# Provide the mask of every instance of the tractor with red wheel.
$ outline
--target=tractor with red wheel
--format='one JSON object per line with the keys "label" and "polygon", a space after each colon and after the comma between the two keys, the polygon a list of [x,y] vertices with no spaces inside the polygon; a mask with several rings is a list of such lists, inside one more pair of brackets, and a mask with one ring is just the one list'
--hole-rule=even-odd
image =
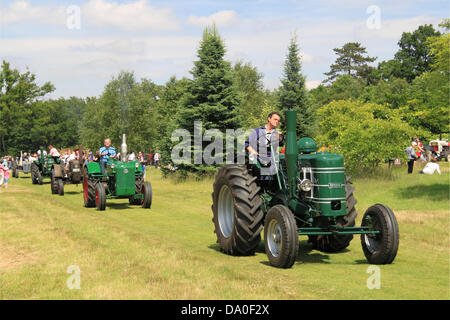
{"label": "tractor with red wheel", "polygon": [[[128,199],[131,205],[139,205],[145,208],[150,208],[152,201],[152,188],[150,182],[144,181],[144,177],[141,164],[137,161],[120,161],[116,159],[110,159],[106,162],[104,173],[98,162],[88,162],[83,169],[84,174],[83,181],[83,195],[85,207],[95,207],[101,211],[106,209],[106,199]],[[121,158],[126,160],[126,143],[122,144]]]}

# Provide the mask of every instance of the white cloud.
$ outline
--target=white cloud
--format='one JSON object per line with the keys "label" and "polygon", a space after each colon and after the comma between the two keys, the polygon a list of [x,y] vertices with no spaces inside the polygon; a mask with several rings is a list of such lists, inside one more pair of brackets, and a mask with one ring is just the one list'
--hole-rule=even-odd
{"label": "white cloud", "polygon": [[357,33],[357,36],[363,39],[374,39],[393,40],[400,39],[403,32],[411,32],[417,29],[421,25],[428,24],[432,24],[436,29],[442,18],[437,18],[420,16],[416,16],[411,18],[397,19],[391,19],[387,20],[381,19],[381,25],[379,29],[370,29],[365,26],[361,27]]}
{"label": "white cloud", "polygon": [[305,85],[308,90],[310,90],[318,87],[321,83],[322,82],[318,80],[314,80],[312,81],[306,81]]}
{"label": "white cloud", "polygon": [[66,17],[65,9],[60,6],[31,6],[28,2],[24,1],[17,1],[12,3],[6,8],[1,8],[1,23],[6,25],[7,24],[12,24],[24,22],[35,22],[47,24],[64,24]]}
{"label": "white cloud", "polygon": [[121,70],[127,70],[134,71],[137,79],[144,77],[162,83],[168,80],[170,76],[175,75],[179,77],[188,76],[196,53],[196,47],[202,37],[181,36],[141,37],[100,37],[78,38],[50,37],[34,38],[0,38],[0,60],[5,59],[14,67],[24,72],[27,68],[39,78],[54,83],[56,87],[54,98],[62,95],[66,97],[74,95],[82,97],[86,96],[99,95],[108,81]]}
{"label": "white cloud", "polygon": [[149,5],[147,0],[138,0],[134,2],[129,2],[121,4],[104,0],[92,0],[81,6],[83,18],[84,16],[89,24],[104,27],[111,26],[130,31],[135,31],[148,29],[155,30],[177,30],[179,27],[179,23],[171,9],[159,9]]}
{"label": "white cloud", "polygon": [[[105,0],[90,0],[80,6],[82,28],[84,23],[88,25],[103,27],[114,27],[128,31],[153,30],[178,30],[181,25],[173,13],[171,9],[165,8],[160,9],[149,5],[147,0],[138,0],[121,4]],[[49,6],[34,6],[26,1],[15,1],[5,8],[1,8],[1,24],[8,24],[30,22],[35,22],[43,24],[59,24],[66,25],[69,15],[67,11],[70,6],[55,5]]]}
{"label": "white cloud", "polygon": [[208,16],[204,16],[200,17],[193,15],[189,16],[188,21],[186,21],[190,24],[201,27],[214,24],[218,27],[223,27],[232,25],[236,23],[238,19],[237,18],[237,13],[232,10],[224,10],[215,13]]}

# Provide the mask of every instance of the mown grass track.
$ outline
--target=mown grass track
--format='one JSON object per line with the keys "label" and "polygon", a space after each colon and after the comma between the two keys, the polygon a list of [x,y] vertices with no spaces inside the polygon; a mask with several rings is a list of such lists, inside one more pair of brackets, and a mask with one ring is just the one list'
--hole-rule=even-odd
{"label": "mown grass track", "polygon": [[[369,290],[366,285],[368,264],[362,252],[359,237],[355,237],[347,250],[338,254],[327,254],[311,249],[305,238],[300,237],[300,252],[292,269],[282,270],[269,266],[262,241],[254,257],[231,257],[220,252],[215,237],[211,209],[212,180],[177,183],[162,179],[158,170],[152,169],[147,172],[153,188],[153,204],[150,210],[128,205],[128,200],[108,200],[106,211],[101,212],[83,207],[82,186],[65,185],[65,197],[51,194],[49,183],[32,186],[30,178],[11,179],[9,189],[0,189],[0,299],[449,299],[449,165],[441,162],[442,176],[405,175],[402,168],[396,181],[360,179],[354,181],[358,213],[357,226],[367,206],[379,202],[389,205],[396,213],[400,229],[400,249],[396,259],[392,265],[381,266],[381,289]],[[73,264],[81,269],[81,290],[68,290],[66,282],[71,275],[66,269]]]}

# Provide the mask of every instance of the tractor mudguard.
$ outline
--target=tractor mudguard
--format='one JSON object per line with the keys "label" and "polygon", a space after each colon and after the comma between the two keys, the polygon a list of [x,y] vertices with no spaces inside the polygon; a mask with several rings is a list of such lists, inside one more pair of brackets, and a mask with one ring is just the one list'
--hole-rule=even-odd
{"label": "tractor mudguard", "polygon": [[87,172],[89,175],[96,174],[102,174],[101,167],[100,169],[100,164],[97,162],[90,162],[86,164],[86,168]]}
{"label": "tractor mudguard", "polygon": [[54,177],[57,178],[63,178],[63,171],[60,165],[56,164],[54,166],[53,164],[54,173]]}

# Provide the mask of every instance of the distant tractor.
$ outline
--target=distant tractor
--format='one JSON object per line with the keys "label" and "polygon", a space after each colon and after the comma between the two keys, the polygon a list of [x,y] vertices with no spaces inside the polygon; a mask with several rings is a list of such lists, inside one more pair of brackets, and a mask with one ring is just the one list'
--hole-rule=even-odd
{"label": "distant tractor", "polygon": [[88,162],[84,169],[83,187],[84,207],[95,207],[99,210],[106,210],[106,199],[129,199],[130,205],[140,205],[144,208],[150,208],[152,201],[152,190],[150,182],[145,182],[141,164],[137,161],[126,161],[127,148],[125,140],[125,135],[123,135],[123,142],[121,148],[121,158],[125,161],[121,161],[114,159],[109,159],[106,165],[105,173],[103,174],[99,163],[95,162]]}
{"label": "distant tractor", "polygon": [[375,204],[366,210],[360,227],[355,226],[356,213],[354,189],[345,173],[344,163],[342,155],[325,152],[316,152],[317,148],[315,142],[310,138],[301,138],[297,143],[296,132],[296,111],[288,110],[285,115],[287,125],[285,154],[279,154],[279,162],[275,157],[275,153],[270,143],[272,164],[276,166],[276,173],[272,175],[261,174],[263,168],[268,166],[268,162],[258,156],[254,159],[249,158],[246,164],[232,164],[221,167],[217,173],[213,187],[212,199],[213,221],[218,242],[222,251],[231,255],[253,255],[261,240],[260,235],[264,228],[265,250],[271,265],[282,268],[290,268],[297,259],[299,244],[298,236],[308,236],[310,242],[314,248],[323,252],[339,252],[347,247],[355,234],[361,235],[361,245],[368,262],[372,264],[391,264],[396,256],[399,244],[399,230],[395,216],[391,209],[381,204]]}
{"label": "distant tractor", "polygon": [[78,160],[83,158],[83,151],[80,145],[78,155],[79,155],[79,159],[76,159],[70,160],[66,169],[63,163],[54,164],[51,174],[51,190],[52,194],[58,194],[62,196],[64,195],[64,184],[74,184],[79,185],[82,181],[83,176],[82,169],[82,161]]}
{"label": "distant tractor", "polygon": [[434,140],[430,141],[429,145],[432,149],[431,151],[433,155],[434,156],[439,160],[444,160],[450,162],[450,145],[448,141],[449,140]]}
{"label": "distant tractor", "polygon": [[55,164],[58,165],[61,163],[59,157],[54,157],[48,154],[41,149],[38,153],[38,159],[31,163],[31,175],[32,183],[42,185],[43,183],[43,179],[47,177],[52,178],[52,173]]}
{"label": "distant tractor", "polygon": [[12,172],[12,176],[15,178],[19,178],[19,173],[21,172],[27,174],[31,172],[31,162],[27,160],[25,160],[24,161],[22,151],[20,157],[18,157],[13,161]]}

